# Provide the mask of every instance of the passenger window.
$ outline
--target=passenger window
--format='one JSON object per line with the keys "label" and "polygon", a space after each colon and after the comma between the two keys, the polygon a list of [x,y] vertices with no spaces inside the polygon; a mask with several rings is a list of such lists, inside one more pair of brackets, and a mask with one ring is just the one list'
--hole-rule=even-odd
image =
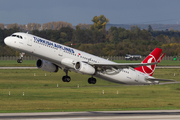
{"label": "passenger window", "polygon": [[19,38],[20,38],[18,34],[17,36]]}
{"label": "passenger window", "polygon": [[23,39],[21,35],[20,37],[22,39]]}

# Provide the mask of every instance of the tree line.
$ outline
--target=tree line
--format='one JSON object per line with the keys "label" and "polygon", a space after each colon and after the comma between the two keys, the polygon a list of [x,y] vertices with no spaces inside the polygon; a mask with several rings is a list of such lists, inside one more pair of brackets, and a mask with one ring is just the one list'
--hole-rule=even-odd
{"label": "tree line", "polygon": [[2,29],[6,28],[4,29],[9,29],[18,28],[20,31],[25,32],[35,30],[48,30],[46,29],[58,30],[63,27],[69,27],[73,28],[72,24],[67,22],[60,21],[56,22],[51,22],[42,24],[42,25],[38,23],[28,23],[26,26],[25,24],[23,25],[20,24],[19,26],[17,23],[12,24],[8,24],[6,27],[3,23],[0,24],[0,28]]}
{"label": "tree line", "polygon": [[[31,27],[28,27],[30,31],[29,33],[60,43],[89,53],[100,56],[123,56],[127,54],[137,54],[145,56],[149,54],[156,46],[163,49],[167,56],[180,56],[180,31],[166,30],[168,31],[154,31],[150,25],[146,31],[145,29],[141,30],[138,26],[132,26],[130,30],[125,29],[120,27],[115,27],[113,26],[107,31],[105,27],[109,20],[109,19],[102,15],[100,16],[95,16],[92,20],[94,24],[90,25],[86,24],[79,24],[73,29],[72,25],[65,22],[60,22],[55,25],[55,22],[44,24],[43,29],[38,29],[39,24],[28,25]],[[13,50],[5,45],[3,41],[5,37],[10,35],[15,32],[24,31],[24,28],[19,26],[15,25],[11,28],[7,29],[2,29],[0,24],[0,56],[18,55],[18,53]]]}

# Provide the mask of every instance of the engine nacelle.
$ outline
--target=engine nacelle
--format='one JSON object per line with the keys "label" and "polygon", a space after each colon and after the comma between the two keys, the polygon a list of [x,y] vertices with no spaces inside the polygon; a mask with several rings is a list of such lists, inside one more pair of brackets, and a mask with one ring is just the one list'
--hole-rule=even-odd
{"label": "engine nacelle", "polygon": [[88,64],[87,63],[78,61],[79,62],[76,62],[74,67],[75,69],[76,70],[80,72],[80,73],[92,75],[95,74],[95,68]]}
{"label": "engine nacelle", "polygon": [[36,63],[36,66],[40,69],[45,70],[43,71],[54,72],[58,72],[58,66],[55,65],[50,62],[44,60],[38,59]]}

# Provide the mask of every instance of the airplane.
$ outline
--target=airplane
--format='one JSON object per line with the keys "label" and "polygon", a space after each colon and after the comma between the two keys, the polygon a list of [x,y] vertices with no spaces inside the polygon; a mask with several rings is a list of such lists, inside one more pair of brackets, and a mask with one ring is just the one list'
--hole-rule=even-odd
{"label": "airplane", "polygon": [[40,69],[50,72],[58,72],[59,68],[63,70],[66,75],[62,77],[62,82],[70,82],[72,77],[68,76],[68,71],[73,71],[77,73],[86,74],[92,76],[88,80],[88,84],[95,84],[97,79],[93,77],[95,77],[116,83],[132,85],[143,85],[160,84],[161,81],[166,81],[165,83],[175,83],[174,80],[163,79],[159,79],[152,77],[157,64],[160,63],[165,53],[161,55],[162,49],[156,48],[140,63],[116,63],[100,57],[81,51],[61,44],[30,34],[21,32],[17,32],[9,36],[4,39],[4,43],[8,46],[20,52],[20,59],[17,60],[18,63],[22,63],[23,56],[27,53],[27,54],[41,58],[36,61],[36,66]]}

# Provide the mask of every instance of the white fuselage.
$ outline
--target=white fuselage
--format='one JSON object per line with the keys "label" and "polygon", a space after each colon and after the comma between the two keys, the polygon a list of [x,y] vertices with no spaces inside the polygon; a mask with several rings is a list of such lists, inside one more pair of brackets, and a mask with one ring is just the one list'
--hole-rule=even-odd
{"label": "white fuselage", "polygon": [[[30,34],[24,33],[18,32],[20,33],[14,33],[23,37],[21,38],[10,36],[4,39],[5,44],[21,52],[27,53],[31,55],[48,61],[59,66],[59,67],[67,69],[73,71],[77,72],[74,68],[73,62],[82,61],[87,62],[91,64],[95,63],[112,64],[116,64],[116,63],[84,52],[70,47],[65,46],[61,44],[44,39]],[[151,77],[147,75],[132,68],[127,68],[129,69],[121,69],[119,70],[120,72],[116,74],[107,74],[99,71],[94,75],[92,75],[102,79],[113,82],[127,84],[152,84],[152,82],[144,80],[146,76]]]}

